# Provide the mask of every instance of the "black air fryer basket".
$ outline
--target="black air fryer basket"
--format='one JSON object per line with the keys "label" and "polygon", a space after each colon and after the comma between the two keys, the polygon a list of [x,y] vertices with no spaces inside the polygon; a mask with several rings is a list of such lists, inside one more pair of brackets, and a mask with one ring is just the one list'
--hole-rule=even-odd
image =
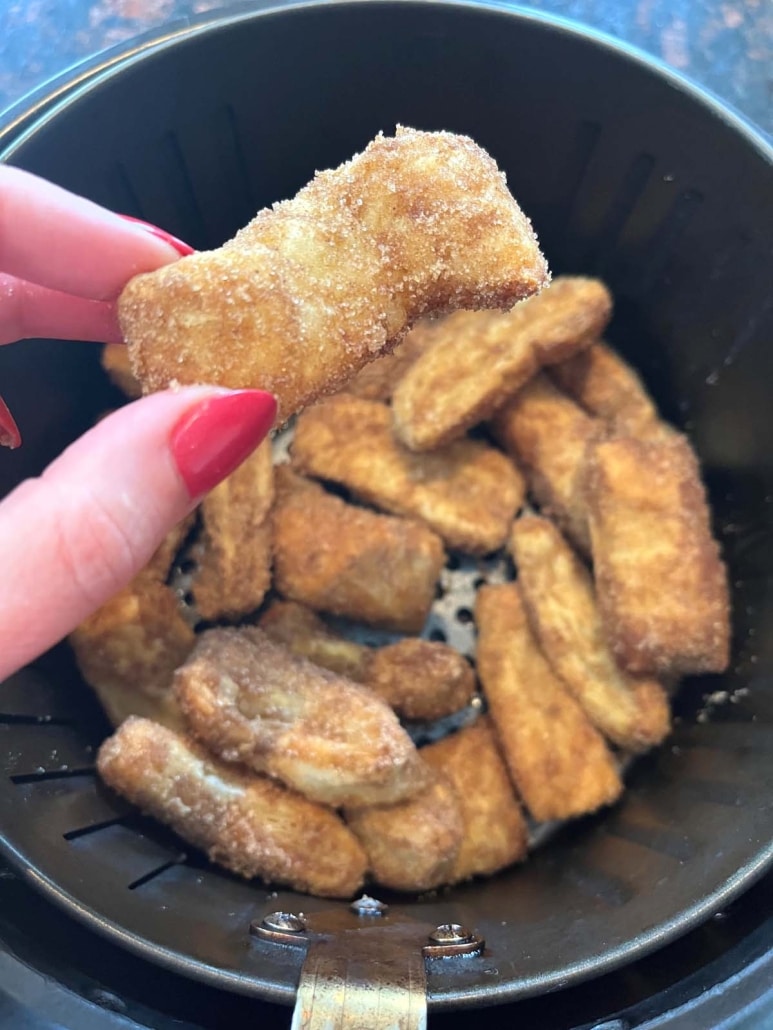
{"label": "black air fryer basket", "polygon": [[[494,155],[536,228],[554,272],[600,274],[614,290],[617,311],[608,337],[641,372],[667,418],[687,430],[701,458],[733,588],[734,655],[728,675],[687,681],[677,698],[675,731],[662,748],[634,764],[623,801],[611,811],[566,827],[521,868],[421,900],[391,898],[389,925],[464,923],[486,939],[484,954],[427,965],[429,1003],[436,1007],[484,1004],[545,992],[612,969],[670,940],[719,909],[766,870],[773,855],[773,618],[771,525],[773,510],[773,255],[773,154],[741,122],[663,68],[618,46],[562,23],[493,5],[370,1],[355,3],[312,3],[225,15],[147,46],[98,71],[62,99],[0,135],[0,157],[110,207],[157,223],[203,250],[222,242],[264,205],[293,194],[318,168],[333,167],[397,124],[467,133]],[[335,914],[347,906],[246,884],[210,866],[153,823],[139,818],[98,783],[92,766],[107,727],[64,644],[0,686],[0,731],[4,737],[0,808],[4,850],[41,890],[95,929],[151,960],[218,986],[279,1001],[293,1001],[304,949],[248,937],[247,926],[273,910]],[[25,446],[0,460],[0,494],[41,469],[118,398],[101,373],[96,346],[39,341],[0,349],[2,387],[25,432]]]}

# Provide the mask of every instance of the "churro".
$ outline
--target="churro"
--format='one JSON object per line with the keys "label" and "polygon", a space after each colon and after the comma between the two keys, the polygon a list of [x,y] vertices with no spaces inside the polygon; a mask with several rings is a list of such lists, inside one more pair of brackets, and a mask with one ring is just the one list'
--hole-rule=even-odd
{"label": "churro", "polygon": [[544,366],[559,362],[589,345],[605,327],[611,315],[612,299],[606,287],[597,280],[578,277],[559,277],[541,293],[505,312],[457,312],[442,320],[434,344],[417,359],[397,385],[392,401],[395,430],[399,438],[413,450],[431,450],[462,436],[467,429],[489,417]]}
{"label": "churro", "polygon": [[595,726],[617,745],[632,751],[643,751],[660,742],[669,731],[669,703],[663,687],[653,679],[635,678],[619,669],[607,641],[590,574],[554,525],[544,518],[529,516],[514,522],[511,544],[518,571],[518,579],[526,609],[542,648],[553,668],[579,702]]}
{"label": "churro", "polygon": [[395,137],[378,136],[363,152],[335,170],[320,173],[293,198],[265,210],[220,249],[196,254],[131,280],[119,298],[119,319],[135,372],[146,390],[162,389],[174,381],[267,389],[277,397],[280,422],[323,393],[333,392],[367,362],[394,347],[414,321],[428,312],[462,308],[507,307],[541,289],[549,275],[531,226],[507,190],[504,177],[492,159],[466,136],[398,128]]}
{"label": "churro", "polygon": [[213,629],[202,634],[188,660],[176,671],[174,689],[181,709],[193,734],[218,756],[229,762],[238,762],[275,777],[312,800],[333,805],[391,803],[413,794],[426,783],[425,771],[415,747],[390,708],[369,690],[296,656],[254,627],[241,629]]}
{"label": "churro", "polygon": [[271,884],[280,884],[326,897],[349,897],[361,886],[366,870],[366,857],[360,844],[333,810],[314,803],[274,782],[218,760],[194,741],[145,719],[129,718],[100,748],[97,764],[100,775],[108,785],[150,815],[174,829],[184,840],[205,851],[211,860],[248,879],[258,877]]}
{"label": "churro", "polygon": [[522,475],[502,453],[481,441],[458,440],[430,454],[414,454],[393,437],[391,412],[386,405],[341,394],[319,402],[298,417],[292,447],[293,465],[302,472],[346,486],[354,496],[392,514],[418,518],[439,534],[449,547],[478,555],[493,552],[504,544],[510,524],[524,497],[525,486]]}

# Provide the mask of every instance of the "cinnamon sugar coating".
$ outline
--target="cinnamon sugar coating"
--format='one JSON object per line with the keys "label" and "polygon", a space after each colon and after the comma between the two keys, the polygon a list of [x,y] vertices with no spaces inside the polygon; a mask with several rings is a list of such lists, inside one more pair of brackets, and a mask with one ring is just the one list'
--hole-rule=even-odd
{"label": "cinnamon sugar coating", "polygon": [[263,388],[277,395],[280,422],[321,394],[332,392],[373,358],[392,349],[418,317],[430,312],[467,308],[507,307],[539,290],[548,280],[547,268],[529,222],[511,196],[496,163],[468,137],[398,128],[395,137],[378,136],[363,152],[336,169],[320,173],[294,197],[265,210],[219,250],[198,253],[130,281],[119,300],[119,322],[130,349],[134,372],[148,391],[174,384],[208,382],[236,388]]}

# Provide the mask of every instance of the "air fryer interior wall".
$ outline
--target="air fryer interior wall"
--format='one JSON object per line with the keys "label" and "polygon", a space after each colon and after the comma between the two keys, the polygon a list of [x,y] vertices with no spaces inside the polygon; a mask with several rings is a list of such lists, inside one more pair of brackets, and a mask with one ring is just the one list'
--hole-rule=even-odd
{"label": "air fryer interior wall", "polygon": [[[568,828],[523,868],[417,902],[389,899],[404,918],[475,925],[489,942],[486,956],[429,970],[431,1003],[445,1005],[501,1000],[585,978],[652,948],[702,918],[758,874],[770,859],[773,818],[769,779],[773,709],[770,690],[771,458],[770,347],[771,158],[692,94],[617,50],[534,18],[497,10],[432,3],[384,4],[370,1],[229,18],[95,79],[6,148],[7,159],[118,210],[157,222],[200,248],[217,245],[264,205],[292,194],[319,168],[334,166],[396,123],[469,133],[495,156],[538,231],[554,271],[585,272],[606,277],[618,302],[610,339],[640,368],[666,416],[687,429],[702,457],[734,588],[735,644],[731,674],[686,684],[676,706],[683,718],[664,748],[636,764],[625,799],[614,811]],[[0,784],[0,811],[10,853],[30,866],[44,889],[108,934],[118,926],[139,953],[217,984],[289,1001],[298,976],[299,952],[247,944],[246,926],[265,910],[325,908],[326,903],[244,884],[190,856],[185,862],[173,837],[132,815],[96,783],[89,769],[105,726],[63,646],[2,687],[7,778]],[[43,341],[0,350],[3,387],[25,433],[25,446],[0,462],[0,493],[38,471],[119,397],[105,382],[94,346]],[[696,718],[705,693],[733,694],[735,702]]]}

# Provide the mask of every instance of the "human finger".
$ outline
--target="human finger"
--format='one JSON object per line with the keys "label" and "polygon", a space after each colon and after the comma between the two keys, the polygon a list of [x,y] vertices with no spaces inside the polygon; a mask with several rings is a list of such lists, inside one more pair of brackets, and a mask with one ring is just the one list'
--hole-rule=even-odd
{"label": "human finger", "polygon": [[133,275],[156,269],[192,252],[192,248],[156,227],[123,217],[47,181],[15,168],[0,165],[0,271],[52,289],[95,300],[114,299]]}
{"label": "human finger", "polygon": [[87,299],[44,287],[0,272],[0,345],[18,340],[39,337],[72,340],[85,340],[116,343],[122,340],[114,303]]}
{"label": "human finger", "polygon": [[266,436],[277,412],[274,397],[261,391],[229,391],[208,387],[197,387],[143,398],[110,415],[65,451],[40,477],[23,482],[0,505],[0,566],[5,584],[0,599],[0,679],[51,646],[132,579],[143,568],[170,529],[192,509],[200,497],[228,475]]}

